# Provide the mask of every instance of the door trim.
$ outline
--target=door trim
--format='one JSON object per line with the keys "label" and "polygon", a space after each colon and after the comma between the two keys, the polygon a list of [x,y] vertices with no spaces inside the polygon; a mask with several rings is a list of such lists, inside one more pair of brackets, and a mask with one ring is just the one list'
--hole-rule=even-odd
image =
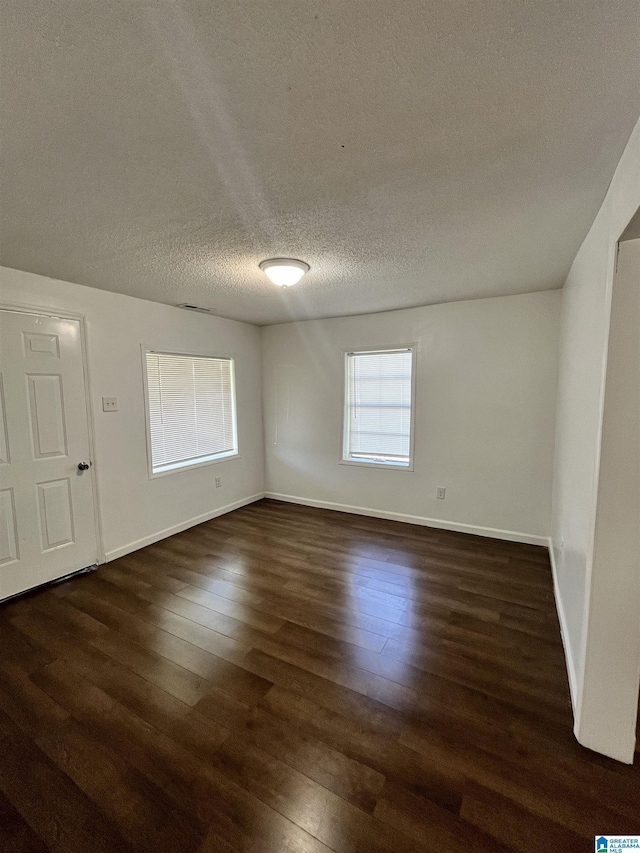
{"label": "door trim", "polygon": [[[92,489],[95,533],[96,537],[96,564],[102,564],[106,562],[99,500],[98,477],[98,458],[96,450],[94,413],[92,403],[91,380],[89,364],[86,315],[53,307],[10,302],[0,300],[0,310],[17,313],[33,314],[47,317],[78,321],[80,330],[81,355],[83,373],[88,434],[90,456],[93,463],[92,478]],[[80,571],[87,567],[80,567]]]}

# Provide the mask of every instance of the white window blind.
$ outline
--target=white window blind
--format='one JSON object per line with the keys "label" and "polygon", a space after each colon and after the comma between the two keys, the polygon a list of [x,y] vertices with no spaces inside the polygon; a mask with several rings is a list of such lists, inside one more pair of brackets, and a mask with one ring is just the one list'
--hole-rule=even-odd
{"label": "white window blind", "polygon": [[413,349],[407,348],[387,351],[347,353],[346,370],[345,435],[343,458],[347,461],[378,463],[408,467],[411,462],[412,395]]}
{"label": "white window blind", "polygon": [[237,454],[234,373],[232,359],[194,356],[166,353],[146,352],[146,363],[149,423],[149,438],[152,472],[158,473]]}

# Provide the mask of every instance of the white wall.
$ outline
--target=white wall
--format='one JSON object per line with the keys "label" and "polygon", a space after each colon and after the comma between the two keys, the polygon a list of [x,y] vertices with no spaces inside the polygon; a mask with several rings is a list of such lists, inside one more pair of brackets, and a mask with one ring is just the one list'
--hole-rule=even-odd
{"label": "white wall", "polygon": [[[104,549],[107,560],[208,517],[225,506],[262,495],[264,478],[261,404],[260,329],[247,324],[191,312],[160,304],[0,267],[0,301],[82,314],[86,317],[88,353],[96,447],[95,470],[97,477]],[[235,357],[236,363],[239,443],[240,457],[150,480],[148,475],[142,373],[141,344],[155,348]],[[102,412],[101,396],[117,396],[119,410],[115,413]],[[222,476],[223,486],[215,490],[214,476]]]}
{"label": "white wall", "polygon": [[634,754],[640,671],[640,240],[621,243],[613,287],[606,378],[588,624],[586,639],[584,680],[579,735],[582,744],[619,758],[632,760]]}
{"label": "white wall", "polygon": [[[386,517],[413,517],[406,519],[481,533],[500,531],[500,535],[545,544],[550,531],[550,500],[555,413],[560,292],[555,291],[452,303],[379,314],[286,324],[263,328],[263,382],[267,492],[309,503],[365,508]],[[338,464],[341,442],[343,402],[343,350],[418,343],[417,369],[415,471],[369,469]],[[434,498],[439,485],[447,489],[445,501]]]}
{"label": "white wall", "polygon": [[[590,610],[598,609],[592,594],[615,596],[615,607],[624,607],[625,590],[594,584],[593,557],[607,352],[616,242],[640,204],[640,122],[636,127],[620,162],[599,213],[573,264],[563,291],[553,503],[552,529],[557,601],[562,625],[573,696],[577,738],[582,741],[581,718],[584,695],[597,689],[598,676],[590,686],[585,684],[586,646],[596,649],[602,637],[587,638]],[[598,750],[623,758],[619,746],[608,740],[606,720],[601,718]],[[598,572],[607,572],[606,560],[598,566]],[[610,701],[618,701],[614,693]]]}

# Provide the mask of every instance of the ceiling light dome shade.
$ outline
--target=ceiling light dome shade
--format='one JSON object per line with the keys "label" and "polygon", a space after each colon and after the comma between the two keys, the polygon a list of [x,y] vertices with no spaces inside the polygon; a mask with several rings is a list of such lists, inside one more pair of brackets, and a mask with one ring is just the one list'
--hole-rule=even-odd
{"label": "ceiling light dome shade", "polygon": [[308,264],[300,260],[285,258],[274,258],[262,261],[259,265],[268,278],[275,284],[282,287],[288,287],[297,283],[310,268]]}

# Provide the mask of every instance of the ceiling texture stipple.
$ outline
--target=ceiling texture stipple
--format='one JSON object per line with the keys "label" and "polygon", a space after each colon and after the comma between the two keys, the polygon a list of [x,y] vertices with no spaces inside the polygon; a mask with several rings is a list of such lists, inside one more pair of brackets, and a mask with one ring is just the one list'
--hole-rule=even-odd
{"label": "ceiling texture stipple", "polygon": [[[225,316],[260,324],[360,313],[560,287],[594,217],[640,110],[640,6],[637,0],[400,0],[262,0],[3,0],[1,89],[3,112],[0,256],[6,266],[165,303],[193,303]],[[271,284],[257,265],[263,259],[281,256],[304,259],[312,268],[299,285],[284,291]]]}

